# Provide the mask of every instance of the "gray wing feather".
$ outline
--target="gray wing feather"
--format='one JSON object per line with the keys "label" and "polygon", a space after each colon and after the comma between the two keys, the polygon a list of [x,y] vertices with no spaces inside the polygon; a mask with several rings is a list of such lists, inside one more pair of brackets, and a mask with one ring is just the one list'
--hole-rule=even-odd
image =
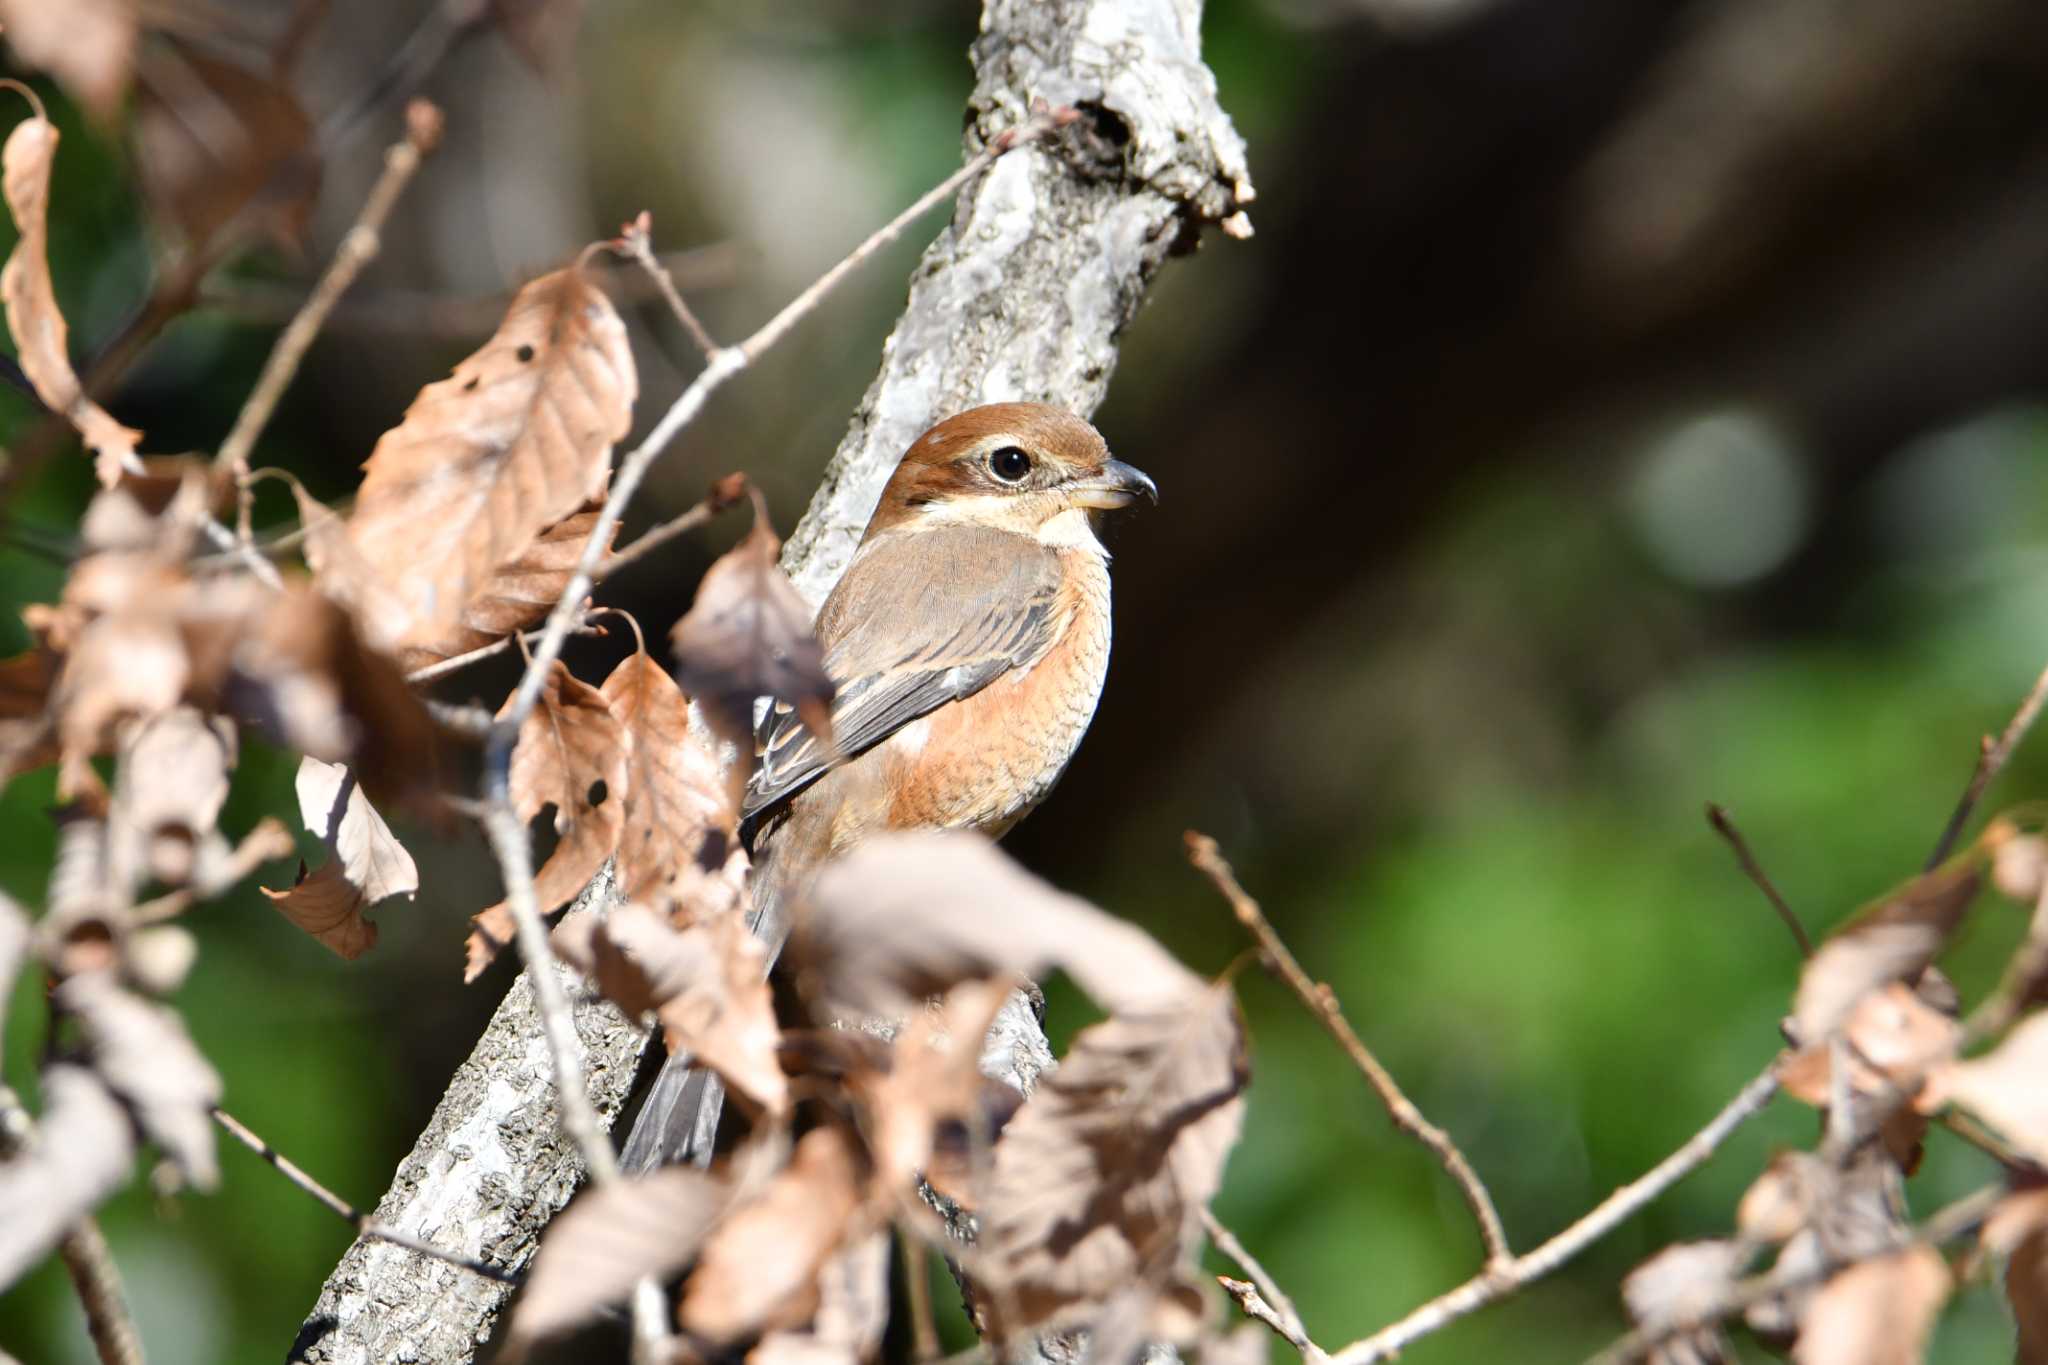
{"label": "gray wing feather", "polygon": [[760,761],[746,795],[742,815],[750,818],[808,785],[839,757],[853,757],[947,702],[973,695],[1006,672],[1028,668],[1044,655],[1055,634],[1060,565],[1055,551],[1011,533],[961,526],[886,538],[865,548],[819,614],[826,670],[837,686],[832,712],[836,750],[819,743],[791,710],[771,709],[759,734]]}

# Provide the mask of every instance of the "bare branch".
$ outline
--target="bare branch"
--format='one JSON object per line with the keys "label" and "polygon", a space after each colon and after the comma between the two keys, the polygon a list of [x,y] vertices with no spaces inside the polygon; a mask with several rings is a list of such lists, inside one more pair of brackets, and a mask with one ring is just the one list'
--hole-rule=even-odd
{"label": "bare branch", "polygon": [[1534,1250],[1515,1258],[1499,1271],[1483,1273],[1417,1309],[1399,1321],[1331,1355],[1332,1365],[1361,1365],[1391,1359],[1414,1342],[1558,1269],[1704,1163],[1729,1135],[1764,1106],[1778,1090],[1776,1058],[1710,1122],[1670,1156],[1639,1179],[1619,1189],[1584,1216]]}
{"label": "bare branch", "polygon": [[59,1252],[85,1314],[89,1336],[101,1365],[142,1365],[144,1358],[135,1324],[129,1310],[119,1275],[96,1219],[88,1215],[77,1223],[59,1244]]}
{"label": "bare branch", "polygon": [[[473,664],[507,651],[517,643],[529,647],[541,639],[541,630],[503,637],[484,646],[415,669],[406,675],[407,682],[416,686],[449,675]],[[593,613],[569,633],[577,636],[601,634],[602,630],[591,623]]]}
{"label": "bare branch", "polygon": [[2048,700],[2048,668],[2044,668],[1999,737],[1994,741],[1987,735],[1980,744],[1980,754],[1970,780],[1925,865],[1925,870],[1932,870],[1948,857],[1979,800],[2004,767]]}
{"label": "bare branch", "polygon": [[1326,1359],[1325,1353],[1309,1337],[1304,1322],[1292,1301],[1275,1280],[1208,1207],[1201,1210],[1205,1230],[1215,1248],[1242,1268],[1252,1279],[1252,1284],[1220,1276],[1217,1281],[1238,1303],[1242,1311],[1270,1327],[1313,1363]]}
{"label": "bare branch", "polygon": [[634,222],[627,225],[620,240],[627,255],[642,268],[707,360],[720,348],[685,301],[668,271],[653,251],[651,241],[651,215],[643,211]]}
{"label": "bare branch", "polygon": [[1707,818],[1712,828],[1728,842],[1742,870],[1761,891],[1793,936],[1803,957],[1810,958],[1814,951],[1813,943],[1798,917],[1760,865],[1726,809],[1710,801],[1706,807]]}
{"label": "bare branch", "polygon": [[746,495],[750,485],[745,475],[736,473],[720,479],[704,499],[676,517],[644,533],[629,545],[612,553],[603,562],[599,573],[607,578],[673,540],[706,524],[719,513],[734,505]]}
{"label": "bare branch", "polygon": [[[216,463],[239,481],[250,472],[247,457],[332,309],[362,269],[380,252],[380,233],[403,190],[439,140],[442,120],[438,108],[420,99],[406,110],[406,136],[386,152],[385,168],[316,288],[278,339],[255,386],[218,453]],[[245,513],[241,539],[248,541]]]}
{"label": "bare branch", "polygon": [[1351,1027],[1329,986],[1312,981],[1279,937],[1256,902],[1242,889],[1213,839],[1191,830],[1185,837],[1190,862],[1212,881],[1258,944],[1265,962],[1296,994],[1346,1052],[1379,1097],[1395,1126],[1427,1147],[1455,1180],[1479,1227],[1489,1269],[1503,1268],[1514,1260],[1497,1210],[1481,1179],[1452,1139],[1423,1115]]}
{"label": "bare branch", "polygon": [[521,1277],[505,1269],[431,1244],[394,1229],[384,1227],[327,1188],[227,1112],[216,1106],[210,1111],[217,1124],[297,1186],[356,1228],[360,1235],[388,1242],[509,1285],[518,1285]]}

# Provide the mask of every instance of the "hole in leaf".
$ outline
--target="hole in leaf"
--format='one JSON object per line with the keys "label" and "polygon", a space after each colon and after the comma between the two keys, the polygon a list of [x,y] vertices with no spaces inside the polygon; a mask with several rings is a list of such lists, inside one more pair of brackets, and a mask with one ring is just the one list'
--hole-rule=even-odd
{"label": "hole in leaf", "polygon": [[522,363],[529,362],[534,358],[535,352],[531,345],[521,345],[516,352],[517,359]]}
{"label": "hole in leaf", "polygon": [[470,392],[476,390],[480,381],[478,376],[472,375],[463,386],[463,392]]}
{"label": "hole in leaf", "polygon": [[608,797],[608,791],[606,783],[601,779],[592,783],[586,795],[586,804],[593,809],[601,806]]}

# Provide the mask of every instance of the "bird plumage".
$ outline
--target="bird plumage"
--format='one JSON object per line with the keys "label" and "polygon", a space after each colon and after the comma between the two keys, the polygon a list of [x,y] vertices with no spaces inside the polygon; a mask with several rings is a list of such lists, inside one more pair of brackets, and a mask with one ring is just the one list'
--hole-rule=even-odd
{"label": "bird plumage", "polygon": [[[1060,409],[1038,404],[996,404],[941,421],[911,445],[885,488],[857,552],[819,612],[815,627],[835,689],[832,743],[813,737],[792,711],[772,708],[760,731],[759,758],[743,803],[755,858],[750,884],[755,930],[775,953],[787,932],[787,911],[817,869],[865,836],[885,829],[972,828],[998,838],[1046,797],[1077,748],[1101,695],[1110,647],[1110,592],[1106,553],[1093,532],[1094,516],[1156,492],[1146,476],[1113,459],[1092,425]],[[635,1170],[675,1159],[708,1160],[720,1091],[716,1080],[671,1057],[624,1148],[624,1165]]]}

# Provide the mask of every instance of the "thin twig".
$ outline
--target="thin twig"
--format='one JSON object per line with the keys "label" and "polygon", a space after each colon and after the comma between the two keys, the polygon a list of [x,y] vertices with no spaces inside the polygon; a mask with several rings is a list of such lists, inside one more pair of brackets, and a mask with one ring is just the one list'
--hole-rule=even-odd
{"label": "thin twig", "polygon": [[1593,1359],[1592,1365],[1622,1365],[1641,1358],[1671,1337],[1729,1317],[1776,1295],[1826,1281],[1846,1267],[1919,1246],[1940,1247],[1975,1230],[2009,1192],[2001,1182],[1983,1187],[1947,1205],[1916,1228],[1861,1255],[1845,1257],[1823,1253],[1819,1259],[1785,1270],[1774,1269],[1739,1281],[1701,1310],[1639,1326]]}
{"label": "thin twig", "polygon": [[734,473],[721,478],[703,500],[667,522],[650,529],[627,546],[609,555],[601,564],[600,575],[607,578],[671,541],[706,524],[719,513],[734,505],[745,496],[750,485],[745,474]]}
{"label": "thin twig", "polygon": [[1558,1269],[1703,1164],[1736,1128],[1764,1107],[1778,1089],[1776,1059],[1748,1084],[1708,1124],[1662,1162],[1633,1183],[1621,1187],[1584,1216],[1540,1246],[1493,1272],[1484,1272],[1378,1332],[1332,1354],[1331,1365],[1361,1365],[1390,1359],[1414,1342]]}
{"label": "thin twig", "polygon": [[863,242],[738,347],[749,363],[776,343],[795,323],[810,312],[845,276],[879,250],[896,240],[911,223],[948,197],[1006,153],[1076,121],[1080,116],[1076,109],[1064,106],[1038,112],[1023,124],[999,134],[976,156]]}
{"label": "thin twig", "polygon": [[1995,741],[1986,735],[1980,745],[1980,754],[1970,780],[1925,865],[1925,870],[1931,871],[1947,858],[1979,800],[2004,767],[2048,700],[2048,668],[2044,668],[2002,733]]}
{"label": "thin twig", "polygon": [[1212,1245],[1251,1276],[1252,1285],[1218,1276],[1219,1282],[1247,1314],[1267,1324],[1312,1362],[1324,1359],[1324,1353],[1309,1337],[1304,1322],[1294,1304],[1275,1279],[1206,1205],[1201,1211],[1203,1225]]}
{"label": "thin twig", "polygon": [[[511,649],[516,642],[530,647],[541,639],[543,632],[537,630],[521,634],[505,636],[486,645],[415,669],[406,675],[407,682],[416,686],[446,676],[471,665]],[[569,633],[573,635],[602,635],[602,629],[587,619]]]}
{"label": "thin twig", "polygon": [[320,1183],[223,1109],[216,1107],[211,1111],[216,1123],[302,1190],[355,1227],[360,1236],[388,1242],[505,1284],[518,1285],[522,1277],[505,1268],[436,1246],[378,1223]]}
{"label": "thin twig", "polygon": [[1215,1280],[1246,1316],[1264,1325],[1299,1352],[1305,1360],[1321,1363],[1329,1357],[1292,1322],[1270,1303],[1255,1284],[1219,1274]]}
{"label": "thin twig", "polygon": [[2009,960],[1994,992],[1972,1012],[1965,1025],[1963,1049],[2004,1033],[2018,1017],[2048,974],[2048,877],[2044,877],[2042,886],[2037,895],[2025,938]]}
{"label": "thin twig", "polygon": [[1801,921],[1761,866],[1725,808],[1710,801],[1706,807],[1706,815],[1711,826],[1730,846],[1742,870],[1761,891],[1793,936],[1803,957],[1810,958],[1815,948]]}
{"label": "thin twig", "polygon": [[387,150],[384,169],[317,286],[278,339],[255,386],[218,452],[216,463],[239,481],[249,473],[248,458],[259,436],[336,303],[381,248],[381,230],[409,181],[439,141],[442,125],[441,112],[425,100],[416,100],[406,109],[406,136]]}
{"label": "thin twig", "polygon": [[720,348],[685,301],[667,270],[653,251],[651,243],[651,215],[644,210],[633,222],[627,225],[620,239],[626,254],[646,272],[677,318],[707,359]]}
{"label": "thin twig", "polygon": [[144,1358],[139,1337],[125,1297],[120,1276],[96,1219],[89,1215],[80,1219],[63,1238],[58,1248],[85,1315],[88,1333],[101,1365],[142,1365]]}
{"label": "thin twig", "polygon": [[899,1226],[898,1239],[903,1261],[912,1336],[912,1360],[920,1365],[937,1360],[944,1350],[937,1326],[930,1280],[929,1249],[924,1241],[911,1233],[909,1229]]}
{"label": "thin twig", "polygon": [[1350,1057],[1379,1097],[1395,1126],[1427,1147],[1456,1182],[1479,1228],[1488,1268],[1502,1268],[1514,1259],[1500,1217],[1487,1189],[1454,1141],[1426,1118],[1351,1027],[1329,986],[1313,982],[1280,938],[1256,902],[1240,886],[1213,839],[1192,830],[1185,836],[1190,863],[1210,879],[1232,908],[1241,924],[1254,936],[1269,967],[1279,975]]}

